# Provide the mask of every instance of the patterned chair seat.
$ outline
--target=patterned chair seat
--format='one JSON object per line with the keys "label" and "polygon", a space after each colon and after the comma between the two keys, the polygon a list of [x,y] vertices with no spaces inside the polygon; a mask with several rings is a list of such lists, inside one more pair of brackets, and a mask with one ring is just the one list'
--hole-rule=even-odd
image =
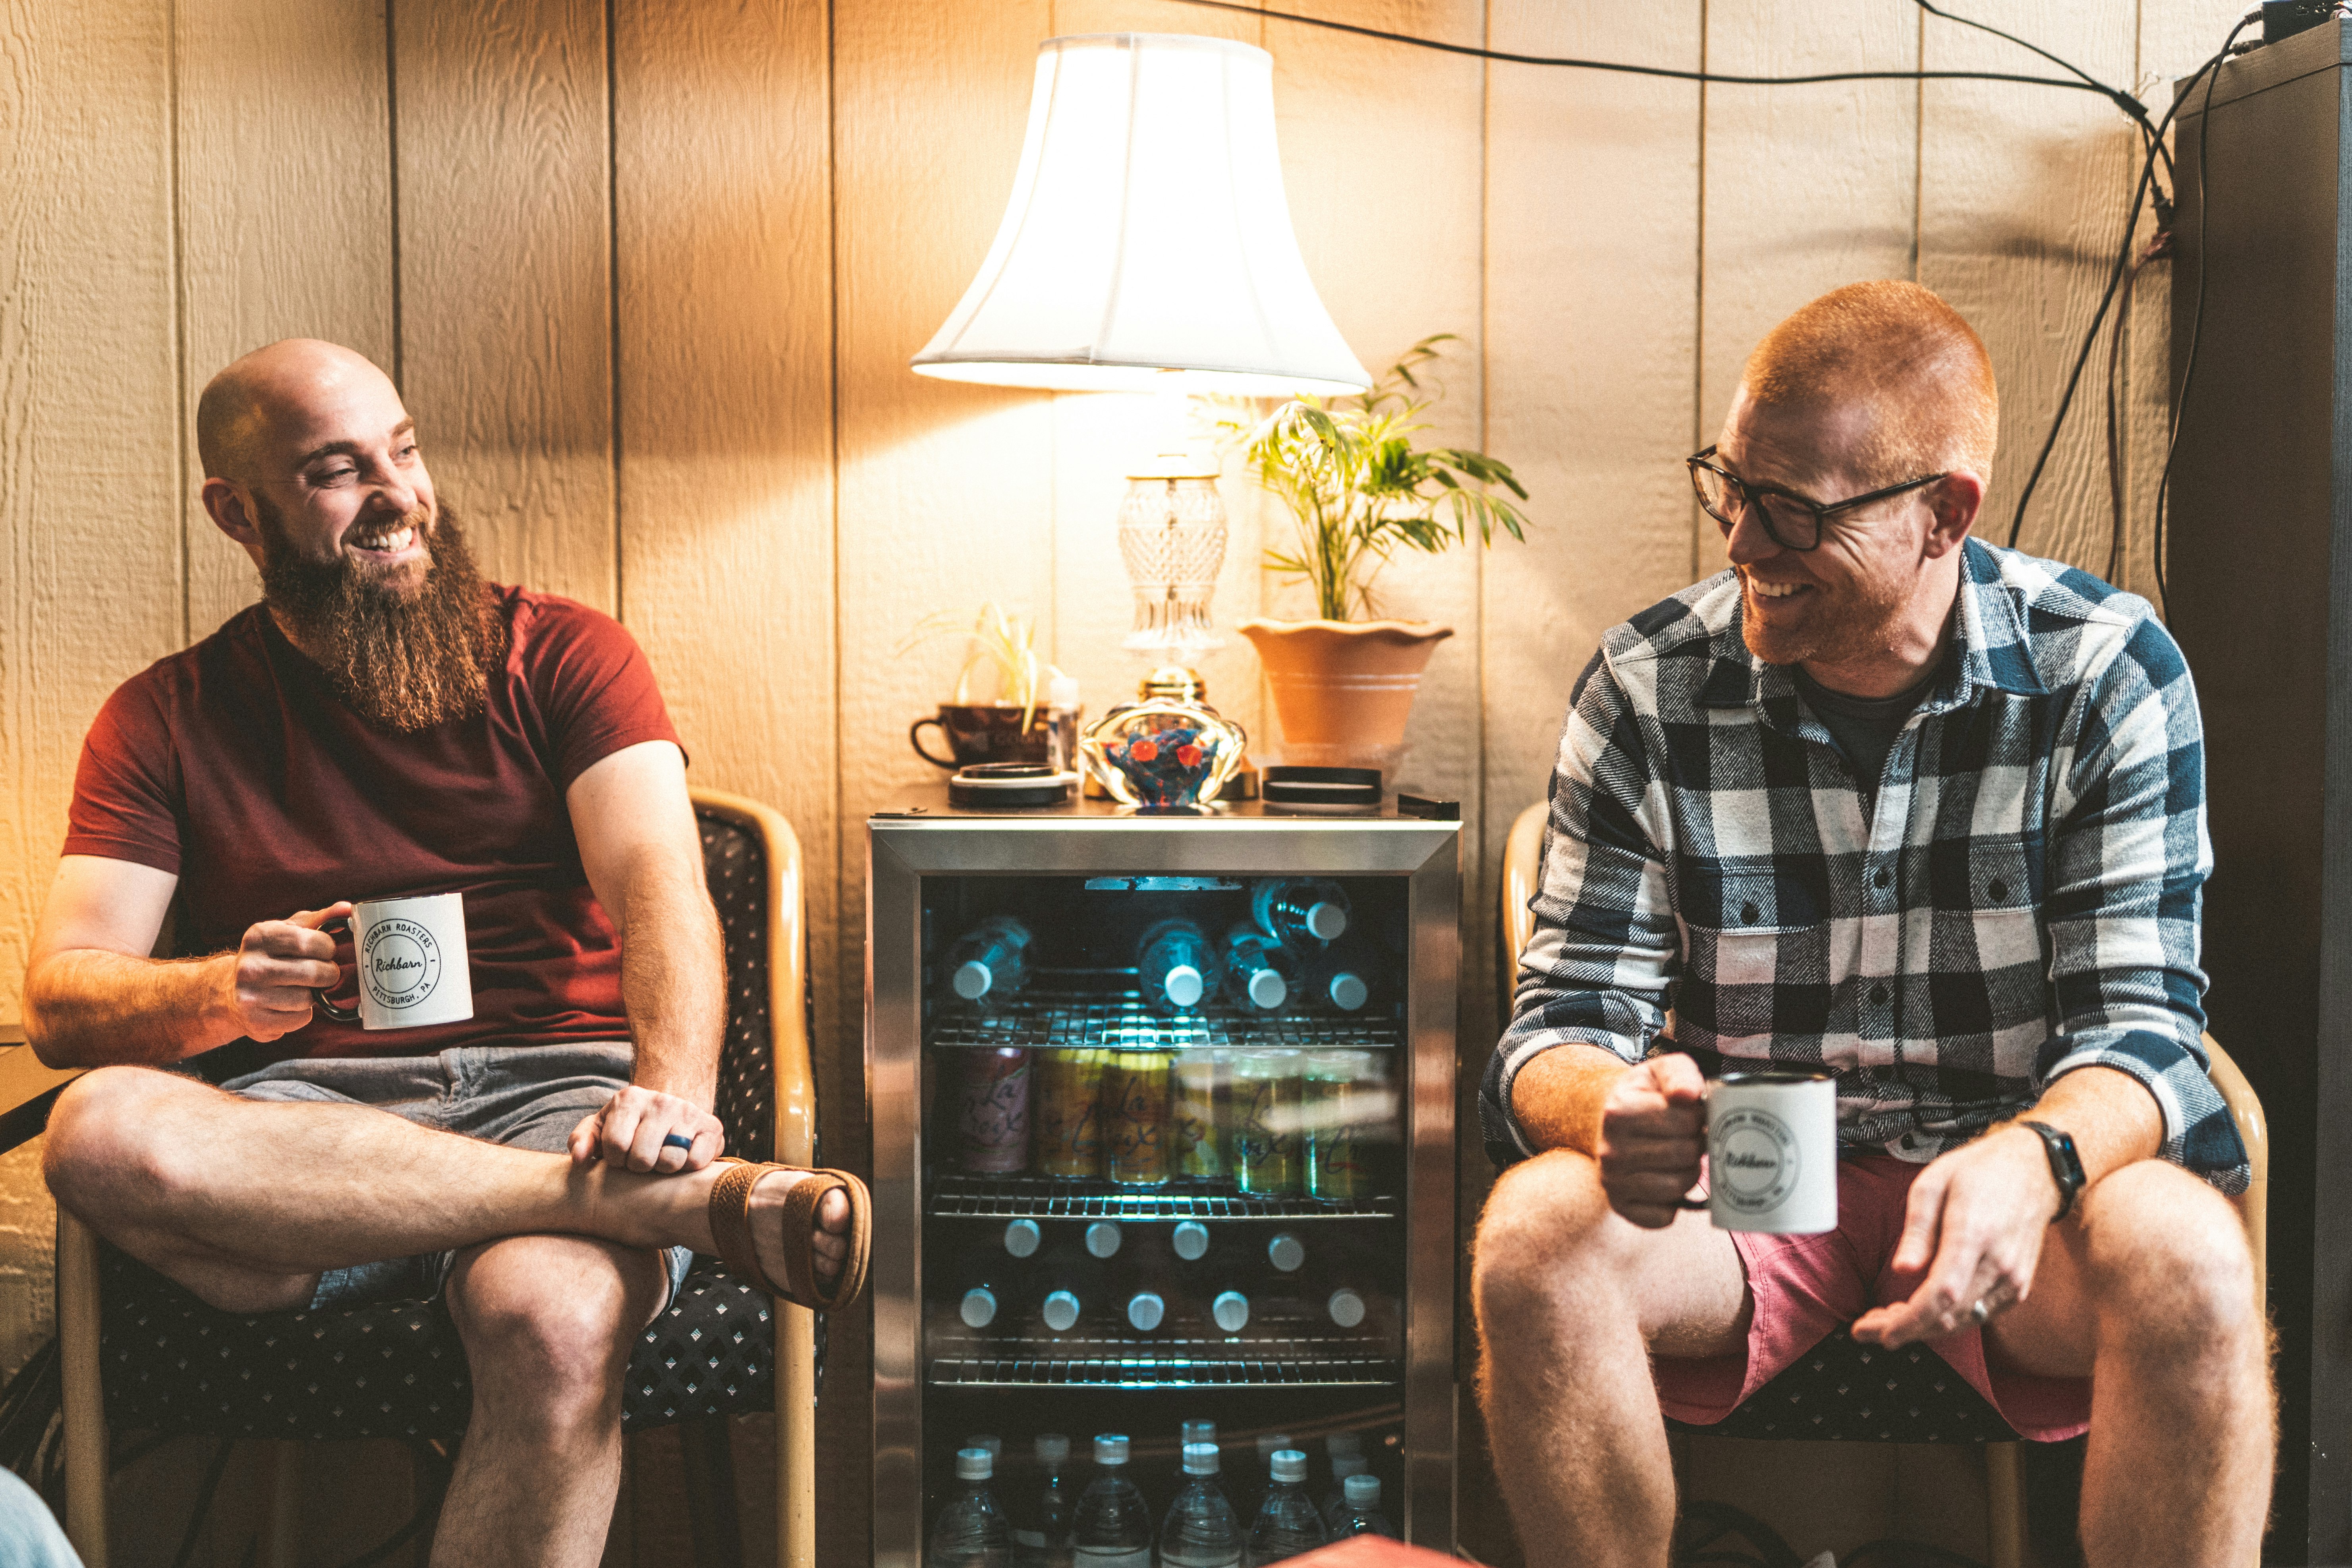
{"label": "patterned chair seat", "polygon": [[1973,1444],[2019,1442],[2020,1436],[1979,1393],[1928,1347],[1916,1343],[1891,1350],[1862,1344],[1843,1327],[1765,1384],[1718,1424],[1702,1426],[1669,1420],[1668,1426],[1676,1431],[1754,1439]]}
{"label": "patterned chair seat", "polygon": [[[325,1311],[244,1315],[217,1310],[129,1256],[107,1246],[101,1255],[103,1384],[109,1425],[117,1429],[297,1440],[453,1437],[463,1432],[471,1410],[470,1373],[445,1301],[390,1301]],[[773,1408],[774,1367],[772,1301],[731,1275],[714,1258],[698,1257],[677,1300],[644,1332],[631,1360],[625,1389],[623,1427],[628,1431]]]}

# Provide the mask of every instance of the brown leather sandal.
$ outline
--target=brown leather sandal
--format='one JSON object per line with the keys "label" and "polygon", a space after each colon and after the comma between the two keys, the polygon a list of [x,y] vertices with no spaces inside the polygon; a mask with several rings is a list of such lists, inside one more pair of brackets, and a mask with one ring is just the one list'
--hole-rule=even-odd
{"label": "brown leather sandal", "polygon": [[[719,1255],[731,1272],[766,1292],[814,1310],[835,1310],[854,1301],[863,1289],[870,1253],[872,1214],[871,1194],[857,1177],[838,1170],[804,1171],[799,1167],[720,1157],[727,1168],[719,1173],[709,1197],[709,1218]],[[784,1279],[782,1284],[771,1279],[760,1266],[751,1234],[751,1200],[753,1188],[765,1175],[779,1171],[818,1177],[795,1183],[785,1199],[782,1221],[787,1243]],[[834,1190],[845,1191],[852,1207],[847,1252],[830,1295],[820,1291],[815,1272],[813,1239],[819,1204]]]}

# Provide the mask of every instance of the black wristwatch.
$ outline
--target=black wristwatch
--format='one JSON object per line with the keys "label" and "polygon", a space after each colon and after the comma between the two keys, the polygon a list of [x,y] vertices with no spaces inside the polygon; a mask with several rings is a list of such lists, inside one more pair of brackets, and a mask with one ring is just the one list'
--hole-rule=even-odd
{"label": "black wristwatch", "polygon": [[2070,1135],[2040,1121],[2024,1120],[2016,1124],[2033,1131],[2042,1141],[2053,1177],[2060,1190],[2061,1205],[2052,1223],[2067,1216],[2086,1180],[2085,1173]]}

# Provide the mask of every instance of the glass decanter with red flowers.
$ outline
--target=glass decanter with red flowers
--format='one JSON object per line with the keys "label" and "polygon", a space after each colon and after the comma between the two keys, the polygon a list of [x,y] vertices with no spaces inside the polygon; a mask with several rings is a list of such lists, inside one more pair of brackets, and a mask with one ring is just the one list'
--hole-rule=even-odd
{"label": "glass decanter with red flowers", "polygon": [[1088,769],[1115,799],[1147,811],[1188,811],[1213,798],[1243,763],[1247,736],[1241,726],[1217,713],[1205,700],[1205,685],[1195,672],[1176,665],[1155,669],[1142,683],[1139,702],[1115,707],[1084,731],[1079,747]]}

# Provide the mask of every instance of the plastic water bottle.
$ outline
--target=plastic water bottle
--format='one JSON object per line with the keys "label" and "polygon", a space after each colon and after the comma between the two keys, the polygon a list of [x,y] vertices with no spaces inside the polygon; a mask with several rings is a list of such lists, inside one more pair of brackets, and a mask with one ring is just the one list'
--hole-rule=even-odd
{"label": "plastic water bottle", "polygon": [[1344,1484],[1344,1516],[1332,1526],[1332,1540],[1367,1534],[1399,1539],[1397,1532],[1379,1509],[1381,1486],[1379,1479],[1366,1472],[1349,1476]]}
{"label": "plastic water bottle", "polygon": [[1281,1010],[1289,999],[1300,974],[1296,957],[1276,940],[1249,926],[1238,925],[1228,933],[1224,945],[1223,963],[1226,994],[1234,1005],[1249,1009],[1270,1012]]}
{"label": "plastic water bottle", "polygon": [[1182,1451],[1182,1468],[1187,1481],[1168,1512],[1160,1535],[1159,1562],[1161,1568],[1238,1568],[1243,1560],[1244,1542],[1238,1518],[1215,1480],[1219,1468],[1218,1450],[1213,1441],[1185,1442]]}
{"label": "plastic water bottle", "polygon": [[1216,1442],[1216,1426],[1214,1422],[1207,1419],[1194,1418],[1182,1421],[1181,1428],[1182,1445],[1186,1447],[1198,1443],[1205,1443],[1213,1447]]}
{"label": "plastic water bottle", "polygon": [[1014,1533],[1014,1568],[1072,1568],[1074,1498],[1066,1475],[1070,1453],[1070,1438],[1061,1434],[1041,1434],[1034,1440],[1034,1453],[1047,1479],[1042,1495]]}
{"label": "plastic water bottle", "polygon": [[1153,1531],[1147,1506],[1139,1489],[1126,1475],[1130,1443],[1124,1435],[1104,1434],[1094,1439],[1094,1458],[1098,1472],[1079,1498],[1075,1517],[1074,1559],[1076,1568],[1150,1568]]}
{"label": "plastic water bottle", "polygon": [[1350,911],[1347,892],[1335,882],[1320,878],[1261,879],[1252,889],[1252,913],[1257,926],[1275,941],[1294,942],[1308,939],[1318,943],[1330,942],[1347,931]]}
{"label": "plastic water bottle", "polygon": [[1013,1534],[987,1484],[992,1474],[993,1459],[986,1447],[967,1447],[957,1451],[957,1477],[964,1489],[943,1508],[935,1521],[926,1560],[927,1568],[1012,1568]]}
{"label": "plastic water bottle", "polygon": [[1024,923],[1009,915],[997,914],[988,916],[963,936],[950,952],[944,966],[948,992],[952,998],[987,1007],[1000,1003],[1018,991],[1028,978],[1032,934]]}
{"label": "plastic water bottle", "polygon": [[1335,1451],[1330,1455],[1331,1485],[1325,1497],[1321,1510],[1334,1539],[1344,1533],[1339,1527],[1346,1517],[1345,1482],[1351,1478],[1368,1472],[1368,1462],[1360,1452]]}
{"label": "plastic water bottle", "polygon": [[1209,998],[1215,989],[1216,964],[1213,952],[1202,929],[1192,920],[1178,918],[1160,921],[1145,931],[1137,948],[1139,984],[1146,1005],[1158,1012],[1168,1013],[1194,1008]]}
{"label": "plastic water bottle", "polygon": [[1363,1010],[1373,998],[1381,965],[1361,942],[1352,939],[1332,944],[1319,952],[1309,952],[1304,963],[1304,989],[1308,1005],[1350,1015]]}
{"label": "plastic water bottle", "polygon": [[1286,1559],[1322,1546],[1328,1541],[1324,1521],[1306,1489],[1307,1460],[1305,1453],[1293,1447],[1275,1451],[1270,1459],[1271,1481],[1249,1534],[1248,1559],[1251,1568]]}

